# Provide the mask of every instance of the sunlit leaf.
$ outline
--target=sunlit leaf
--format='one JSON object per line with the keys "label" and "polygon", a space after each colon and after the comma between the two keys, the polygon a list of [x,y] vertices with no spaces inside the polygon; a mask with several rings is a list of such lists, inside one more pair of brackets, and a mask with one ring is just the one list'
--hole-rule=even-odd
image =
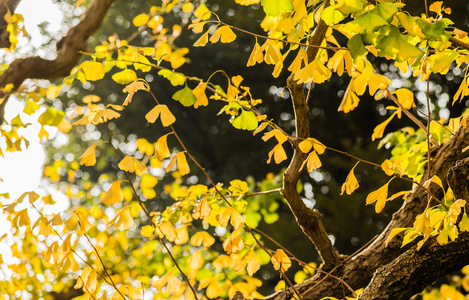
{"label": "sunlit leaf", "polygon": [[291,261],[290,259],[285,253],[282,249],[278,249],[271,258],[271,261],[273,265],[275,270],[279,270],[281,268],[282,271],[285,272],[291,267]]}
{"label": "sunlit leaf", "polygon": [[121,182],[119,181],[114,181],[111,185],[111,186],[104,196],[102,197],[101,202],[108,206],[114,204],[119,203],[123,201],[123,197],[121,189]]}
{"label": "sunlit leaf", "polygon": [[359,184],[353,172],[358,163],[351,169],[344,183],[341,188],[341,195],[345,192],[349,195],[351,195],[359,186]]}
{"label": "sunlit leaf", "polygon": [[176,119],[167,106],[163,104],[160,104],[155,106],[152,110],[145,115],[146,120],[150,123],[154,123],[159,116],[160,118],[163,126],[167,127],[174,123]]}
{"label": "sunlit leaf", "polygon": [[185,107],[192,106],[197,100],[197,99],[192,90],[186,85],[184,88],[178,91],[174,94],[173,93],[172,99],[179,101],[182,105],[187,106]]}
{"label": "sunlit leaf", "polygon": [[129,156],[125,156],[118,165],[118,166],[121,170],[126,171],[133,173],[137,173],[135,174],[140,175],[146,170],[145,164],[144,166],[139,160],[134,157]]}
{"label": "sunlit leaf", "polygon": [[95,155],[96,146],[101,142],[96,142],[98,143],[95,143],[86,150],[80,157],[80,165],[90,166],[94,166],[96,163],[96,153]]}
{"label": "sunlit leaf", "polygon": [[370,204],[376,202],[377,202],[375,208],[376,213],[380,213],[385,206],[387,199],[388,192],[388,188],[390,181],[394,178],[391,178],[388,182],[377,190],[372,192],[367,196],[366,200],[366,204]]}
{"label": "sunlit leaf", "polygon": [[293,11],[294,9],[293,3],[289,0],[261,0],[261,5],[262,5],[265,12],[268,16],[276,17],[283,13]]}

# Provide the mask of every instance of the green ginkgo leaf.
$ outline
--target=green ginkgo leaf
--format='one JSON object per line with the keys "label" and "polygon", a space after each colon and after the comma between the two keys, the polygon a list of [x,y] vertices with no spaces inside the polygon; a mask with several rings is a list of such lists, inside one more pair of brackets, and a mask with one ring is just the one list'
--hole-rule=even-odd
{"label": "green ginkgo leaf", "polygon": [[184,88],[176,92],[172,97],[172,99],[178,101],[183,105],[189,107],[187,106],[192,106],[196,101],[197,99],[193,93],[193,91],[186,85]]}
{"label": "green ginkgo leaf", "polygon": [[370,33],[374,32],[378,28],[384,26],[389,25],[389,23],[379,15],[371,13],[372,12],[367,12],[356,19],[344,25],[345,29],[351,33],[355,33],[356,34],[365,32]]}
{"label": "green ginkgo leaf", "polygon": [[406,61],[410,58],[416,58],[424,53],[417,47],[409,43],[404,36],[397,31],[391,33],[378,39],[376,47],[378,51],[379,56],[387,56],[400,62]]}
{"label": "green ginkgo leaf", "polygon": [[294,11],[294,7],[292,2],[290,1],[292,0],[261,0],[261,6],[262,4],[264,10],[267,15],[275,17],[285,12],[290,12]]}
{"label": "green ginkgo leaf", "polygon": [[168,79],[173,86],[182,85],[186,82],[186,79],[183,73],[174,72],[170,70],[163,69],[158,72],[158,74]]}
{"label": "green ginkgo leaf", "polygon": [[251,111],[246,111],[242,110],[241,114],[232,121],[232,124],[235,128],[239,129],[248,130],[254,130],[256,129],[258,125],[258,121],[256,115]]}

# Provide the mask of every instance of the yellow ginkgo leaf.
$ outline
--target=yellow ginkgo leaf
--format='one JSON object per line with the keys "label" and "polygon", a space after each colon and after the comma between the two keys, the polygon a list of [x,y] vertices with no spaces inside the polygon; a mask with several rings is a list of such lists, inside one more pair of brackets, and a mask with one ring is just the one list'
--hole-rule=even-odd
{"label": "yellow ginkgo leaf", "polygon": [[301,170],[306,163],[307,167],[308,172],[311,172],[321,167],[322,164],[317,154],[317,153],[316,149],[309,154],[307,158],[303,163],[301,167]]}
{"label": "yellow ginkgo leaf", "polygon": [[156,231],[161,238],[165,236],[167,240],[171,242],[175,240],[177,237],[177,232],[171,222],[167,221],[164,221],[160,223],[162,224],[157,225],[156,230]]}
{"label": "yellow ginkgo leaf", "polygon": [[387,174],[385,175],[392,176],[394,173],[394,164],[391,160],[387,159],[381,164],[381,166],[382,170]]}
{"label": "yellow ginkgo leaf", "polygon": [[[167,283],[169,275],[169,271],[168,273],[158,279],[153,281],[152,284],[152,286],[157,290],[155,291],[160,292]],[[171,273],[173,272],[171,271],[170,271]]]}
{"label": "yellow ginkgo leaf", "polygon": [[253,66],[257,63],[261,63],[263,60],[264,56],[261,50],[261,48],[257,41],[252,51],[248,60],[247,66]]}
{"label": "yellow ginkgo leaf", "polygon": [[308,153],[314,146],[314,148],[318,153],[319,154],[323,154],[326,148],[322,143],[317,140],[313,138],[307,138],[307,139],[301,142],[300,142],[299,146],[300,150],[304,153]]}
{"label": "yellow ginkgo leaf", "polygon": [[184,152],[179,152],[173,157],[169,163],[166,168],[166,172],[168,172],[172,170],[177,162],[177,168],[180,173],[182,176],[188,174],[190,171],[190,169]]}
{"label": "yellow ginkgo leaf", "polygon": [[229,43],[235,40],[236,39],[236,35],[228,25],[225,25],[218,28],[211,37],[210,40],[211,43],[215,43],[219,41],[219,40],[223,43]]}
{"label": "yellow ginkgo leaf", "polygon": [[154,227],[151,225],[146,225],[142,227],[141,231],[141,235],[145,237],[151,238],[153,235],[153,234],[155,231]]}
{"label": "yellow ginkgo leaf", "polygon": [[393,228],[389,236],[386,241],[385,246],[387,246],[390,241],[398,234],[403,231],[408,229],[410,228]]}
{"label": "yellow ginkgo leaf", "polygon": [[141,80],[137,80],[135,81],[134,81],[125,87],[123,90],[124,93],[128,93],[128,95],[123,104],[123,106],[125,106],[129,104],[132,100],[134,94],[139,90],[144,90],[148,91],[149,89],[146,83],[147,82],[145,82]]}
{"label": "yellow ginkgo leaf", "polygon": [[138,27],[146,25],[150,19],[150,16],[146,14],[138,14],[133,20],[133,22],[134,26]]}
{"label": "yellow ginkgo leaf", "polygon": [[175,118],[166,105],[161,104],[156,106],[151,110],[151,111],[147,113],[145,117],[149,123],[154,123],[159,116],[160,118],[163,126],[167,127],[168,126],[174,123],[176,119]]}
{"label": "yellow ginkgo leaf", "polygon": [[216,216],[216,218],[219,224],[219,226],[224,227],[226,227],[229,221],[231,214],[231,208],[233,207],[229,207],[227,208],[222,208],[220,213]]}
{"label": "yellow ginkgo leaf", "polygon": [[136,142],[137,148],[141,153],[149,156],[153,154],[154,152],[154,146],[145,139],[144,138],[140,138],[139,140],[138,138]]}
{"label": "yellow ginkgo leaf", "polygon": [[168,134],[162,136],[157,140],[155,148],[156,150],[154,156],[155,157],[159,159],[160,161],[166,158],[170,157],[171,154],[167,145],[167,136],[172,133],[168,133]]}
{"label": "yellow ginkgo leaf", "polygon": [[34,203],[40,196],[36,192],[32,191],[28,192],[24,192],[17,200],[18,203],[22,203],[26,197],[27,195],[30,203]]}
{"label": "yellow ginkgo leaf", "polygon": [[358,105],[359,101],[360,101],[358,97],[355,93],[351,88],[351,85],[349,85],[345,93],[342,101],[340,105],[339,106],[338,111],[342,111],[345,113],[347,113],[355,109]]}
{"label": "yellow ginkgo leaf", "polygon": [[179,290],[179,289],[181,285],[181,281],[174,275],[172,271],[171,271],[168,277],[167,282],[167,292],[171,294]]}
{"label": "yellow ginkgo leaf", "polygon": [[320,84],[327,80],[331,77],[332,73],[329,69],[322,64],[319,59],[315,59],[310,63],[303,68],[296,72],[294,79],[298,81],[299,84],[312,82]]}
{"label": "yellow ginkgo leaf", "polygon": [[195,47],[202,47],[206,45],[209,39],[208,37],[210,32],[210,30],[209,30],[201,36],[193,45]]}
{"label": "yellow ginkgo leaf", "polygon": [[189,239],[188,233],[185,225],[176,229],[176,236],[175,241],[174,239],[175,244],[180,245],[186,243]]}
{"label": "yellow ginkgo leaf", "polygon": [[269,158],[267,162],[268,163],[270,163],[273,155],[275,163],[279,164],[281,162],[287,159],[287,156],[283,147],[282,144],[278,143],[268,154]]}
{"label": "yellow ginkgo leaf", "polygon": [[[189,257],[187,262],[191,269],[196,270],[197,270],[203,267],[204,261],[201,251],[201,250],[194,252],[190,257]],[[200,285],[199,288],[200,290]]]}
{"label": "yellow ginkgo leaf", "polygon": [[192,216],[195,219],[204,219],[210,216],[211,210],[210,206],[206,198],[204,198],[197,207],[196,207]]}
{"label": "yellow ginkgo leaf", "polygon": [[279,270],[281,268],[282,271],[285,272],[291,267],[291,261],[289,258],[282,249],[278,249],[271,258],[271,261],[273,265],[275,270]]}
{"label": "yellow ginkgo leaf", "polygon": [[250,276],[251,276],[260,268],[259,259],[255,256],[254,252],[254,248],[251,248],[241,259],[235,262],[235,266],[234,267],[235,271],[239,273],[240,272],[245,268],[249,275]]}
{"label": "yellow ginkgo leaf", "polygon": [[230,256],[224,255],[219,255],[212,263],[212,265],[216,268],[220,269],[220,270],[224,268],[232,268],[233,266],[233,262]]}
{"label": "yellow ginkgo leaf", "polygon": [[395,94],[400,104],[406,109],[410,109],[415,106],[414,99],[414,93],[409,90],[405,88],[401,88],[393,92],[392,94]]}
{"label": "yellow ginkgo leaf", "polygon": [[288,140],[287,139],[286,135],[281,131],[279,129],[275,129],[268,132],[266,132],[262,138],[265,141],[269,140],[270,138],[275,137],[280,144],[281,144]]}
{"label": "yellow ginkgo leaf", "polygon": [[236,253],[240,252],[244,247],[244,243],[241,237],[240,231],[238,230],[234,230],[228,238],[224,241],[223,246],[224,249],[227,254]]}
{"label": "yellow ginkgo leaf", "polygon": [[95,95],[87,95],[83,97],[82,100],[83,103],[91,104],[92,103],[98,102],[102,99],[99,96]]}
{"label": "yellow ginkgo leaf", "polygon": [[344,183],[341,188],[341,195],[345,192],[349,195],[351,195],[359,186],[358,182],[355,176],[353,171],[358,164],[358,161],[356,165],[352,168],[347,177],[345,182]]}
{"label": "yellow ginkgo leaf", "polygon": [[210,234],[205,231],[200,231],[198,232],[192,236],[190,240],[191,244],[197,247],[201,245],[202,245],[205,247],[209,247],[214,244],[215,240]]}
{"label": "yellow ginkgo leaf", "polygon": [[134,157],[129,156],[125,156],[118,165],[118,166],[121,170],[126,171],[140,175],[146,170],[146,166],[142,164],[139,160]]}
{"label": "yellow ginkgo leaf", "polygon": [[96,163],[96,155],[95,153],[96,147],[99,143],[100,142],[96,143],[95,143],[86,150],[80,158],[80,165],[91,166],[95,165]]}
{"label": "yellow ginkgo leaf", "polygon": [[377,190],[372,192],[367,196],[366,200],[366,204],[370,204],[376,202],[377,202],[375,208],[376,213],[380,213],[385,206],[387,199],[388,189],[389,183],[395,178],[393,177],[384,185]]}
{"label": "yellow ginkgo leaf", "polygon": [[194,108],[198,108],[200,106],[207,106],[208,104],[208,99],[205,92],[207,85],[207,83],[202,82],[201,81],[195,89],[194,87],[193,93],[197,100],[194,104]]}
{"label": "yellow ginkgo leaf", "polygon": [[384,132],[385,129],[388,124],[394,117],[397,113],[398,112],[394,112],[390,117],[380,124],[376,126],[373,132],[372,136],[372,140],[374,140],[383,136]]}
{"label": "yellow ginkgo leaf", "polygon": [[111,109],[106,109],[108,108],[104,109],[103,109],[97,112],[93,119],[93,124],[96,125],[100,123],[107,122],[108,120],[115,119],[119,118],[121,115],[117,112]]}
{"label": "yellow ginkgo leaf", "polygon": [[128,206],[124,208],[123,208],[109,224],[110,226],[115,224],[115,228],[120,229],[122,226],[124,230],[129,228],[134,225],[134,221],[131,215],[130,214],[130,207]]}
{"label": "yellow ginkgo leaf", "polygon": [[112,204],[114,204],[119,203],[123,201],[123,197],[121,189],[121,185],[120,181],[114,181],[109,189],[106,193],[101,200],[102,203],[108,206]]}
{"label": "yellow ginkgo leaf", "polygon": [[86,80],[94,81],[99,80],[103,78],[105,73],[104,68],[102,63],[94,61],[84,61],[80,66],[85,76]]}

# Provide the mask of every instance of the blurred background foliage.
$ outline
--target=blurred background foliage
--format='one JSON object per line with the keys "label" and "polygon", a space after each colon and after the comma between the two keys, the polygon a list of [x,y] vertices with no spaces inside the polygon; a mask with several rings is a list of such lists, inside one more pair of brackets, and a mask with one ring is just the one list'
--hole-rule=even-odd
{"label": "blurred background foliage", "polygon": [[[215,103],[198,109],[188,108],[170,98],[176,89],[166,80],[157,75],[157,69],[145,74],[137,73],[147,80],[159,101],[167,105],[176,118],[175,128],[190,151],[200,162],[216,182],[227,184],[234,179],[246,180],[258,190],[278,188],[281,184],[281,173],[287,166],[285,162],[279,165],[267,164],[267,149],[275,144],[262,141],[259,135],[253,137],[252,132],[234,129],[226,116],[216,116],[223,105]],[[354,171],[361,186],[352,196],[340,195],[340,187],[357,161],[328,149],[321,157],[323,167],[311,173],[303,172],[300,186],[306,202],[323,212],[325,226],[340,253],[351,254],[384,229],[392,214],[402,204],[402,199],[396,199],[380,214],[375,214],[373,206],[365,206],[366,195],[386,182],[388,177],[374,167],[360,163]],[[163,25],[169,29],[175,24],[182,25],[182,33],[175,41],[176,46],[189,48],[188,61],[177,71],[206,80],[217,70],[224,70],[230,76],[241,75],[244,79],[243,84],[249,86],[254,98],[263,100],[260,109],[289,133],[294,133],[293,109],[285,86],[289,71],[283,71],[277,79],[272,77],[273,66],[263,64],[248,68],[246,64],[255,41],[254,37],[239,32],[235,43],[210,45],[200,48],[191,47],[199,36],[187,28],[189,22],[177,14],[165,16]],[[312,86],[309,100],[311,135],[326,145],[379,164],[391,155],[388,151],[377,150],[379,141],[370,141],[374,127],[385,119],[388,113],[385,107],[392,104],[387,100],[376,101],[370,96],[362,97],[359,106],[352,112],[345,114],[337,110],[348,83],[348,77],[333,76],[328,84]],[[317,253],[311,253],[310,242],[301,232],[286,204],[277,193],[246,199],[259,204],[259,213],[269,216],[260,222],[259,228],[285,246],[299,258],[306,261],[318,261]],[[122,117],[109,124],[114,144],[125,153],[134,154],[136,150],[134,145],[137,138],[146,138],[151,144],[167,131],[159,126],[148,124],[143,117],[155,104],[148,93],[138,93]],[[90,49],[105,41],[111,34],[126,40],[136,29],[131,21],[139,12],[147,12],[153,1],[136,0],[132,1],[116,1],[102,27],[91,40]],[[48,166],[57,169],[63,164],[79,157],[92,143],[108,139],[103,127],[90,126],[74,126],[67,142],[52,142],[58,149],[50,147]],[[465,102],[447,106],[463,78],[456,68],[447,75],[430,77],[430,94],[434,119],[447,118],[459,115],[469,103]],[[126,96],[122,91],[123,87],[112,80],[107,80],[83,84],[77,81],[53,104],[66,110],[82,104],[81,100],[85,95],[94,94],[100,96],[104,103],[122,104]],[[244,7],[227,0],[208,0],[204,3],[226,23],[260,35],[264,33],[260,26],[264,13],[259,5]],[[371,57],[375,69],[393,80],[394,88],[407,87],[417,94],[417,110],[426,111],[425,96],[426,84],[417,81],[383,60]],[[75,174],[83,180],[75,182],[84,191],[90,182],[99,182],[102,172],[117,171],[118,159],[109,147],[99,147],[98,169],[82,167],[82,171]],[[445,6],[452,8],[451,18],[459,29],[467,31],[469,22],[469,5],[464,1],[445,1]],[[157,197],[146,202],[150,210],[161,210],[173,202],[163,188],[170,181],[164,178],[155,186]],[[190,176],[182,178],[181,184],[208,183],[202,172],[192,165]],[[70,10],[73,1],[58,1],[66,15],[76,19],[80,9]],[[153,46],[155,42],[144,34],[131,42],[133,46]],[[413,124],[404,117],[400,122],[391,122],[386,132],[391,132]],[[390,184],[390,192],[411,188],[408,182],[395,180]],[[424,14],[423,4],[419,1],[407,1],[408,10]],[[226,87],[226,79],[217,73],[212,79],[213,83]],[[279,275],[272,271],[261,274],[266,281]],[[51,36],[45,43],[50,45],[56,36]],[[90,202],[96,193],[84,197]],[[276,222],[272,227],[265,220]],[[292,149],[286,149],[290,157]]]}

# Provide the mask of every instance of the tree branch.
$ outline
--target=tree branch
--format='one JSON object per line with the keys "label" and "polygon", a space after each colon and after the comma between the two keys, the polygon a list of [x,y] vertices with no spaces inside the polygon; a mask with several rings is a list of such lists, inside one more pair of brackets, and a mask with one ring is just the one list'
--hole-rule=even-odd
{"label": "tree branch", "polygon": [[[436,240],[436,237],[430,238],[422,248],[418,251],[416,245],[395,260],[389,264],[378,269],[374,275],[370,283],[358,299],[362,300],[381,299],[407,299],[415,294],[420,292],[428,285],[443,276],[460,269],[469,263],[468,248],[469,250],[469,233],[466,232],[461,234],[455,241],[441,246]],[[468,188],[469,180],[469,158],[457,161],[455,165],[448,170],[448,182],[453,192],[455,199],[460,199],[469,200]]]}
{"label": "tree branch", "polygon": [[[401,248],[402,240],[402,236],[399,235],[395,237],[385,247],[385,242],[393,228],[402,227],[411,227],[417,215],[421,213],[425,208],[427,203],[427,196],[424,190],[419,187],[415,187],[409,194],[406,200],[398,211],[394,213],[392,219],[384,231],[366,248],[346,261],[339,267],[332,272],[335,276],[339,277],[353,288],[357,289],[368,285],[374,273],[378,268],[391,262],[406,250]],[[437,175],[440,179],[445,177],[451,167],[459,160],[466,158],[468,154],[467,152],[463,153],[462,150],[465,146],[464,140],[469,140],[469,126],[461,129],[438,148],[431,148],[432,168],[430,174]],[[303,294],[304,299],[320,299],[327,296],[343,297],[343,288],[340,282],[330,277],[318,273],[317,275],[306,281],[295,286],[298,291]],[[289,299],[287,296],[292,294],[290,290],[278,292],[267,297],[264,299]],[[435,196],[440,197],[443,195],[441,188],[434,187],[431,191]],[[460,243],[465,245],[466,239],[458,239],[453,243],[457,244]],[[426,171],[421,182],[423,182],[428,179],[428,171]],[[439,265],[439,256],[435,256],[434,264]],[[427,248],[423,247],[420,251],[423,256]],[[446,181],[443,180],[444,188],[447,188]]]}
{"label": "tree branch", "polygon": [[[324,263],[324,269],[330,269],[340,261],[340,256],[333,246],[324,228],[322,221],[322,215],[318,210],[308,208],[303,201],[297,191],[296,188],[303,162],[308,156],[298,148],[299,140],[295,139],[292,143],[294,148],[294,153],[289,166],[285,172],[283,182],[283,186],[281,191],[282,195],[287,201],[298,223],[303,231],[316,247]],[[294,79],[294,74],[291,74],[287,81],[287,85],[290,91],[295,115],[297,137],[303,139],[310,137],[309,120],[309,108],[305,99],[304,84],[299,84]],[[319,46],[322,42],[328,27],[321,19],[309,41],[309,44]],[[315,47],[311,47],[307,49],[308,61],[312,61],[316,56],[319,49]],[[325,6],[328,6],[328,1],[325,1]]]}
{"label": "tree branch", "polygon": [[[50,80],[68,76],[73,67],[76,65],[81,56],[80,51],[86,50],[86,41],[101,25],[107,11],[115,0],[94,0],[88,7],[82,20],[75,26],[69,29],[66,35],[57,45],[57,57],[53,60],[49,60],[36,56],[13,61],[0,77],[0,88],[4,87],[8,84],[13,84],[16,91],[26,78],[46,79]],[[2,101],[0,100],[0,126],[4,121],[4,111],[9,95],[0,91],[0,99],[6,98]]]}

